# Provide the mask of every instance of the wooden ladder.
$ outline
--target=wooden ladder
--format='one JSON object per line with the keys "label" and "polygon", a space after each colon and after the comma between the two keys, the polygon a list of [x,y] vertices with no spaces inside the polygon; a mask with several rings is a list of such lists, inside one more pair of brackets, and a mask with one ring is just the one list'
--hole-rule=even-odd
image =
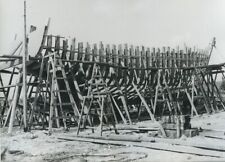
{"label": "wooden ladder", "polygon": [[[52,131],[53,118],[54,120],[55,118],[57,127],[61,126],[60,125],[59,119],[62,119],[63,123],[65,129],[67,129],[66,119],[74,117],[74,118],[77,122],[78,119],[80,114],[72,94],[70,88],[68,80],[66,74],[64,67],[65,68],[60,57],[56,54],[54,52],[53,56],[50,56],[48,66],[49,64],[48,70],[49,76],[47,76],[48,80],[51,80],[51,90],[50,95],[51,97],[50,104],[49,127],[49,133],[51,133]],[[67,112],[71,114],[71,113],[75,114],[69,116],[65,113],[65,109],[67,109]],[[58,107],[61,114],[61,117],[59,117]],[[70,110],[72,106],[72,112],[68,110],[69,108]],[[66,101],[63,100],[65,99]]]}
{"label": "wooden ladder", "polygon": [[[28,130],[31,130],[32,125],[34,121],[33,120],[33,116],[35,115],[35,111],[38,110],[38,113],[36,114],[38,118],[39,121],[39,117],[42,121],[42,123],[44,129],[44,124],[45,112],[43,111],[41,115],[41,110],[37,108],[40,103],[37,103],[40,101],[38,101],[40,96],[41,96],[41,93],[46,92],[47,94],[47,87],[45,91],[44,92],[44,87],[47,85],[43,83],[43,77],[42,79],[45,64],[44,59],[45,61],[45,57],[42,57],[40,69],[39,74],[39,76],[35,78],[35,79],[32,85],[31,92],[29,93],[33,93],[35,94],[33,103],[31,105],[31,112],[28,119],[29,119],[28,126]],[[46,95],[44,96],[43,94],[42,98],[43,96],[45,101],[46,98]],[[34,87],[36,87],[35,90],[36,91],[33,91]],[[31,94],[30,95],[31,97]]]}
{"label": "wooden ladder", "polygon": [[109,125],[110,121],[114,128],[116,135],[117,131],[115,123],[117,122],[117,120],[112,102],[112,97],[106,83],[104,81],[101,74],[100,67],[95,63],[93,66],[92,77],[89,83],[87,83],[88,85],[88,90],[87,94],[84,98],[82,105],[81,114],[79,119],[78,126],[77,134],[78,136],[81,128],[81,124],[83,124],[83,129],[87,126],[85,126],[87,119],[89,123],[91,126],[93,134],[94,132],[93,122],[91,118],[90,118],[93,112],[95,116],[96,114],[99,118],[100,124],[100,134],[102,137],[103,128],[103,124],[104,124],[103,120],[105,120],[105,123]]}

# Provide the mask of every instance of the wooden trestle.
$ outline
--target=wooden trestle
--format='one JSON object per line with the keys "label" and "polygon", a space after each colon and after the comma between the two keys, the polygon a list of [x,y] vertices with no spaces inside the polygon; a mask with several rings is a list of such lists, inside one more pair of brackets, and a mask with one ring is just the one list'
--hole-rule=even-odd
{"label": "wooden trestle", "polygon": [[[110,118],[114,127],[116,123],[121,122],[128,124],[132,124],[136,119],[141,120],[143,116],[156,122],[163,116],[194,115],[216,112],[225,109],[225,103],[216,84],[217,77],[219,73],[224,73],[225,64],[215,65],[208,65],[209,57],[209,51],[197,50],[186,48],[184,50],[167,48],[163,47],[162,49],[156,48],[135,47],[126,45],[117,47],[108,45],[104,46],[102,43],[93,45],[80,43],[76,47],[76,41],[74,38],[69,45],[68,40],[59,36],[47,35],[46,28],[40,49],[35,57],[31,57],[27,67],[29,81],[28,86],[28,124],[30,129],[36,125],[47,127],[51,133],[53,127],[58,127],[62,126],[66,129],[72,125],[78,126],[78,133],[87,123],[92,127],[100,124],[102,135],[102,124],[107,121],[107,113],[111,114]],[[22,112],[20,111],[18,99],[21,92],[21,74],[19,69],[20,77],[16,85],[11,85],[13,76],[16,70],[15,68],[10,72],[11,76],[9,86],[4,86],[0,79],[0,93],[3,93],[4,101],[1,105],[1,123],[3,126],[12,125],[15,117],[13,112],[17,112],[17,120],[22,121]],[[17,65],[20,61],[20,57],[1,56],[4,59],[11,58],[11,66]],[[0,72],[4,73],[9,66],[8,62],[0,64]],[[15,87],[13,98],[11,103],[9,103],[9,88]]]}

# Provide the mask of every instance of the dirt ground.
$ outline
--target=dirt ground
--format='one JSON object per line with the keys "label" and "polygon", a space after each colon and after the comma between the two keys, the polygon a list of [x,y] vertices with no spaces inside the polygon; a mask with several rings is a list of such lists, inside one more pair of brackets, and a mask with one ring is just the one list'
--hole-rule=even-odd
{"label": "dirt ground", "polygon": [[[3,162],[12,162],[16,161],[23,162],[73,162],[78,161],[82,162],[89,161],[133,161],[137,162],[148,161],[161,161],[165,162],[170,161],[210,161],[225,161],[225,151],[217,150],[210,150],[191,147],[193,146],[182,146],[170,144],[158,143],[157,144],[151,143],[143,143],[150,147],[154,145],[160,146],[165,149],[179,149],[185,152],[194,152],[196,148],[196,154],[200,152],[204,154],[215,155],[219,156],[205,156],[187,153],[182,153],[152,149],[145,147],[139,147],[135,146],[131,143],[124,146],[118,146],[107,144],[103,145],[99,144],[95,144],[90,142],[70,141],[59,139],[60,138],[68,137],[72,138],[76,137],[76,129],[74,128],[68,132],[64,132],[61,128],[56,130],[49,136],[47,131],[35,130],[26,134],[18,128],[15,128],[12,136],[7,135],[7,130],[1,129],[1,154],[5,149],[5,154],[1,157]],[[225,112],[221,112],[210,115],[204,115],[192,118],[192,127],[201,127],[203,130],[199,136],[188,138],[183,136],[179,139],[177,139],[178,142],[183,141],[190,143],[197,143],[221,148],[225,148]],[[127,132],[119,131],[121,135],[132,137],[148,137],[149,133]],[[135,124],[142,126],[150,125],[152,124],[148,121]],[[104,136],[114,134],[114,132],[107,132],[102,135]],[[90,131],[80,132],[86,135],[90,133]]]}

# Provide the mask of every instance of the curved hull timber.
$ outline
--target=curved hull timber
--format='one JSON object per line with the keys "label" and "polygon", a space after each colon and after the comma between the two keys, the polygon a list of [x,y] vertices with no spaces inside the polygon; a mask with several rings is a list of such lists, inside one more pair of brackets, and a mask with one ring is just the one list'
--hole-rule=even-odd
{"label": "curved hull timber", "polygon": [[[175,49],[170,49],[169,47],[157,48],[152,48],[128,46],[127,44],[118,46],[114,45],[106,45],[105,47],[101,41],[99,45],[95,44],[91,46],[89,43],[85,43],[79,42],[76,47],[76,39],[72,39],[70,46],[67,40],[59,36],[48,35],[46,38],[46,44],[42,45],[43,52],[37,54],[42,57],[53,54],[57,54],[58,58],[62,60],[65,66],[66,72],[71,84],[76,92],[73,95],[79,110],[82,106],[83,96],[87,95],[88,86],[86,86],[91,79],[94,64],[98,64],[103,78],[113,97],[121,109],[127,106],[128,110],[135,108],[141,107],[142,102],[139,95],[142,95],[152,112],[156,116],[162,113],[164,107],[169,107],[169,114],[174,114],[173,110],[174,105],[179,105],[181,98],[188,100],[187,93],[190,98],[191,91],[193,91],[193,76],[195,76],[197,72],[196,68],[207,66],[209,61],[209,51],[198,50],[187,48],[185,50]],[[93,88],[93,91],[104,91],[104,87],[99,86],[98,90]],[[164,104],[159,102],[166,102],[169,101],[170,103]],[[134,85],[135,85],[140,94],[135,90]],[[186,111],[179,110],[179,113],[183,113]],[[72,85],[75,80],[76,86]],[[177,104],[171,104],[171,102],[176,102]],[[198,114],[197,109],[194,113]],[[123,97],[125,101],[121,101]],[[193,104],[190,102],[189,106]]]}
{"label": "curved hull timber", "polygon": [[[140,117],[144,116],[152,120],[159,120],[162,116],[189,115],[197,115],[203,113],[209,113],[225,109],[224,105],[224,101],[220,95],[219,89],[215,83],[217,74],[223,73],[224,64],[212,66],[208,65],[210,57],[210,51],[187,48],[183,49],[171,49],[170,47],[156,48],[147,48],[142,46],[114,45],[104,45],[101,41],[99,45],[79,42],[76,45],[76,38],[72,39],[70,45],[64,37],[49,35],[45,32],[40,48],[36,56],[32,60],[28,66],[28,72],[30,75],[29,97],[30,101],[29,114],[29,126],[36,124],[46,126],[46,122],[51,129],[55,120],[55,127],[66,126],[66,120],[69,119],[75,122],[75,126],[79,123],[79,119],[84,110],[89,112],[91,106],[98,115],[97,109],[95,104],[89,104],[93,101],[86,102],[86,98],[91,96],[93,99],[93,94],[106,94],[110,93],[110,99],[115,110],[115,113],[118,118],[117,122],[131,123],[136,119],[141,120]],[[94,73],[98,74],[102,77],[93,77]]]}

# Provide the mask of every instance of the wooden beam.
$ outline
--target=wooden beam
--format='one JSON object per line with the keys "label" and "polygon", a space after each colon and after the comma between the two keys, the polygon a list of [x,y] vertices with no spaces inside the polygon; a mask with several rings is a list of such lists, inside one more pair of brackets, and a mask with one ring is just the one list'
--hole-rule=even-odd
{"label": "wooden beam", "polygon": [[[16,109],[19,98],[21,90],[21,86],[16,86],[15,93],[15,95],[14,95],[11,107],[12,107],[11,110],[10,122],[9,123],[8,134],[10,134],[11,136],[12,132],[13,126],[16,110]],[[21,72],[18,82],[21,82],[22,80],[23,75]]]}
{"label": "wooden beam", "polygon": [[211,157],[215,157],[219,158],[224,157],[224,156],[223,152],[218,152],[210,150],[204,150],[197,148],[192,147],[192,149],[191,149],[187,147],[177,146],[169,144],[162,143],[148,142],[141,142],[141,140],[139,139],[128,139],[130,140],[123,138],[121,141],[119,138],[115,139],[108,137],[110,138],[104,137],[100,138],[96,137],[97,138],[89,137],[91,138],[85,137],[66,137],[62,138],[59,138],[57,139],[69,141],[89,142],[96,144],[112,145],[121,146],[130,146],[143,148],[155,150],[167,151],[171,152],[188,154],[202,156]]}
{"label": "wooden beam", "polygon": [[191,97],[186,88],[185,91],[185,92],[191,105],[191,109],[193,109],[190,111],[194,111],[197,116],[198,116],[198,113],[195,107],[194,102]]}
{"label": "wooden beam", "polygon": [[20,59],[15,59],[17,60],[5,62],[3,63],[4,62],[0,63],[0,71],[3,70],[7,69],[11,67],[12,67],[22,64],[22,60]]}
{"label": "wooden beam", "polygon": [[166,133],[164,129],[160,123],[155,120],[154,116],[151,111],[147,103],[144,98],[141,94],[137,88],[137,87],[134,83],[133,81],[132,84],[139,97],[147,110],[150,116],[151,120],[152,120],[157,123],[158,123],[158,125],[161,131],[163,136],[166,137],[167,137]]}

